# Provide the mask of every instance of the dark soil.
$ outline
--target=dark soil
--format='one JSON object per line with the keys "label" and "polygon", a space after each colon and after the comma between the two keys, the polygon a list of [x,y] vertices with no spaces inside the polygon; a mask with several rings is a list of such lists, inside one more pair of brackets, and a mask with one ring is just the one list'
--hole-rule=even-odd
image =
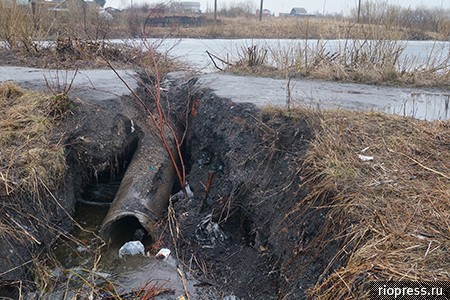
{"label": "dark soil", "polygon": [[[191,199],[173,199],[181,235],[179,246],[183,259],[206,284],[215,284],[228,294],[232,293],[242,299],[302,299],[306,297],[306,290],[315,284],[338,250],[339,242],[331,240],[331,236],[318,236],[323,226],[326,209],[300,208],[300,212],[290,214],[308,191],[300,190],[301,181],[299,171],[305,153],[313,136],[311,129],[304,119],[282,113],[262,112],[251,104],[237,104],[225,99],[221,99],[206,90],[191,95],[192,103],[184,160],[188,168],[187,180],[195,196]],[[168,99],[179,99],[179,95],[169,95]],[[334,269],[338,265],[334,262],[326,272]],[[208,194],[208,181],[212,183]]]}

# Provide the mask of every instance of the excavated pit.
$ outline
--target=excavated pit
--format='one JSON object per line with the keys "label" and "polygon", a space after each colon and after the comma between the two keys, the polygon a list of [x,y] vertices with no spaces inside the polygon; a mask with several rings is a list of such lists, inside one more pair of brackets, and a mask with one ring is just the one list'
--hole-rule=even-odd
{"label": "excavated pit", "polygon": [[[319,277],[331,272],[342,263],[338,258],[333,261],[341,242],[333,238],[333,233],[321,237],[326,208],[307,208],[299,214],[290,214],[308,191],[299,188],[302,182],[297,171],[313,137],[312,129],[304,118],[268,110],[264,111],[251,104],[237,103],[216,96],[211,91],[196,88],[195,81],[177,79],[170,82],[171,87],[163,95],[163,102],[169,106],[179,132],[186,133],[182,147],[182,160],[187,172],[187,181],[193,193],[188,199],[177,191],[181,188],[175,179],[172,163],[167,160],[167,151],[161,146],[161,142],[151,135],[139,135],[139,143],[109,210],[100,227],[100,234],[113,249],[135,238],[137,229],[146,229],[146,248],[158,238],[158,246],[170,248],[174,252],[173,237],[168,229],[167,216],[170,195],[178,194],[172,200],[172,207],[175,214],[177,230],[177,249],[179,257],[204,286],[213,287],[221,291],[223,295],[235,295],[242,299],[279,299],[283,298],[304,299],[308,288],[315,284]],[[140,95],[148,104],[153,100],[141,89]],[[140,123],[138,128],[146,127],[145,123]],[[218,299],[212,296],[201,299]]]}
{"label": "excavated pit", "polygon": [[[238,103],[218,97],[206,89],[188,95],[192,98],[183,158],[188,168],[187,180],[195,196],[188,199],[181,197],[172,200],[179,230],[178,250],[181,258],[198,277],[219,288],[226,294],[233,294],[242,299],[304,299],[308,288],[314,285],[320,277],[336,269],[342,262],[337,258],[333,261],[341,242],[332,232],[322,236],[327,208],[307,208],[299,213],[290,214],[308,191],[299,188],[302,182],[298,171],[310,142],[314,137],[308,123],[304,118],[268,110],[262,111],[252,104]],[[187,96],[169,92],[167,99],[174,101]],[[171,246],[171,236],[166,236],[166,244]],[[179,116],[184,116],[182,109]]]}
{"label": "excavated pit", "polygon": [[[300,190],[301,179],[297,171],[310,142],[313,138],[312,130],[303,118],[261,110],[252,104],[236,103],[216,96],[208,90],[195,88],[195,82],[176,82],[163,96],[163,102],[168,103],[181,132],[186,131],[181,156],[187,171],[187,181],[193,193],[187,200],[181,194],[172,201],[177,230],[177,249],[179,257],[200,282],[200,286],[210,286],[222,291],[222,295],[235,295],[242,299],[304,299],[308,288],[312,286],[324,272],[330,272],[340,265],[339,259],[330,264],[341,243],[329,237],[319,237],[327,209],[311,209],[292,219],[289,214],[307,191]],[[77,113],[83,117],[66,126],[72,130],[67,142],[70,183],[76,199],[76,216],[83,218],[90,212],[93,219],[83,225],[89,226],[114,248],[135,238],[137,229],[145,229],[145,245],[150,245],[158,236],[158,243],[175,251],[172,237],[166,223],[170,195],[178,190],[171,161],[144,113],[129,99],[117,100],[87,105]],[[318,240],[331,240],[323,245],[314,244]],[[80,260],[71,260],[70,266],[76,265]]]}

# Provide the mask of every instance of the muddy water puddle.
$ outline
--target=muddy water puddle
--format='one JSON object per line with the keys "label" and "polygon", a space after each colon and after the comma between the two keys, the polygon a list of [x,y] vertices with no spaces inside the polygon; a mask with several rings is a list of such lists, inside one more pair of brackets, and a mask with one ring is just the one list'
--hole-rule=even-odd
{"label": "muddy water puddle", "polygon": [[432,120],[437,119],[442,120],[446,120],[450,119],[450,93],[447,94],[443,93],[411,93],[403,102],[400,106],[388,108],[385,112],[393,114],[406,116],[410,116],[421,119],[428,120]]}

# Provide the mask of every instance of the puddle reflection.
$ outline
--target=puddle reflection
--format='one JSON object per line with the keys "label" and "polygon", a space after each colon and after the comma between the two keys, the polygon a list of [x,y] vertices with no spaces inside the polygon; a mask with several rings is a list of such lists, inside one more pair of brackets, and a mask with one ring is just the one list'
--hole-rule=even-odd
{"label": "puddle reflection", "polygon": [[400,106],[395,106],[385,110],[385,112],[393,114],[417,118],[430,121],[433,120],[448,120],[450,117],[450,94],[443,94],[411,93],[408,98],[404,100]]}

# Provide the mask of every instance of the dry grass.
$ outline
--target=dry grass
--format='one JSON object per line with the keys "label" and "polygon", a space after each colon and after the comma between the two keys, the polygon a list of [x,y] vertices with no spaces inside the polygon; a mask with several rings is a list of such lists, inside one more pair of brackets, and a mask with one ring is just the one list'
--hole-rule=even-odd
{"label": "dry grass", "polygon": [[366,38],[361,40],[346,39],[330,42],[326,40],[306,40],[296,45],[283,45],[279,43],[274,45],[254,44],[248,47],[242,47],[238,53],[238,58],[227,66],[227,71],[232,73],[255,74],[262,76],[274,76],[282,78],[303,77],[336,81],[353,82],[384,85],[419,86],[448,88],[450,77],[450,56],[444,45],[436,45],[426,59],[420,59],[418,55],[407,55],[405,49],[407,45],[404,41],[398,41],[395,36],[390,36],[385,33],[377,33],[374,27],[371,31],[366,33]]}
{"label": "dry grass", "polygon": [[[329,207],[326,223],[322,229],[323,233],[340,231],[340,236],[335,238],[345,241],[336,258],[344,258],[345,265],[330,274],[325,271],[322,277],[309,292],[310,297],[325,299],[355,299],[368,298],[368,282],[378,280],[450,280],[450,258],[448,254],[450,244],[450,123],[441,121],[427,122],[414,119],[376,113],[360,113],[341,111],[327,111],[322,113],[306,114],[316,136],[299,171],[304,180],[303,187],[309,189],[309,194],[297,207],[298,213],[306,206],[320,205]],[[373,160],[363,161],[359,155],[372,156]]]}
{"label": "dry grass", "polygon": [[[24,265],[30,265],[34,276],[34,284],[43,294],[50,293],[62,279],[55,276],[54,270],[60,268],[59,263],[55,258],[52,251],[38,255],[32,249],[34,245],[49,249],[57,236],[62,236],[73,245],[85,247],[85,243],[63,230],[54,222],[61,220],[60,210],[65,210],[53,193],[62,189],[67,171],[65,147],[55,136],[55,129],[66,114],[71,112],[72,103],[65,94],[51,95],[25,90],[9,82],[0,84],[0,145],[2,150],[0,154],[0,239],[4,245],[9,245],[18,256],[29,251],[35,253]],[[96,271],[97,265],[100,258],[99,253],[104,244],[94,233],[95,247],[87,250],[92,257],[93,268],[82,274],[67,269],[67,286],[77,280],[83,283],[79,292],[81,296],[85,292],[91,295],[100,292],[100,287],[95,286],[94,282],[98,277]],[[5,271],[3,266],[0,272],[0,288],[4,285],[15,285],[2,277],[21,265],[14,265],[10,270]],[[72,224],[88,234],[93,233],[82,228],[66,211],[64,218],[71,220]],[[16,286],[19,291],[30,289],[30,284]],[[27,250],[22,249],[20,245],[24,246]],[[22,263],[15,260],[16,264]]]}
{"label": "dry grass", "polygon": [[42,183],[51,189],[57,186],[66,169],[63,145],[56,145],[49,140],[49,135],[54,125],[53,121],[57,118],[55,114],[55,100],[57,96],[51,96],[23,90],[10,83],[2,83],[0,87],[0,104],[2,108],[0,112],[0,146],[2,150],[0,156],[0,196],[8,196],[21,191],[31,191]]}
{"label": "dry grass", "polygon": [[[278,39],[282,38],[291,39],[340,39],[345,38],[360,39],[364,39],[373,28],[380,33],[385,33],[391,36],[395,36],[399,39],[404,39],[417,38],[417,30],[411,33],[411,30],[400,27],[369,24],[356,24],[353,20],[326,18],[293,18],[272,17],[266,18],[261,22],[256,18],[220,18],[218,23],[210,22],[207,26],[191,27],[183,27],[179,26],[169,27],[151,27],[146,30],[146,34],[155,37],[164,37],[168,36],[175,37],[208,38],[273,38]],[[421,38],[443,40],[447,39],[445,33],[441,34],[433,32],[420,32]]]}
{"label": "dry grass", "polygon": [[[13,215],[17,216],[16,220],[23,219],[30,220],[23,207],[35,207],[41,209],[43,213],[48,214],[42,201],[42,193],[47,189],[53,190],[61,185],[61,180],[66,170],[65,154],[63,145],[50,141],[50,134],[54,124],[54,120],[60,118],[54,113],[56,104],[53,97],[33,92],[23,90],[10,83],[2,83],[0,87],[0,104],[2,108],[0,112],[0,163],[0,198],[2,202],[2,216],[0,220],[0,235],[5,241],[11,238],[22,243],[29,242],[38,242],[19,221],[14,221]],[[33,218],[39,218],[38,214]]]}
{"label": "dry grass", "polygon": [[[37,251],[33,250],[51,246],[51,242],[59,232],[58,225],[53,224],[55,216],[60,213],[53,200],[48,198],[54,197],[51,193],[61,189],[64,183],[63,179],[67,169],[64,150],[64,146],[56,140],[53,131],[70,106],[69,101],[65,95],[48,95],[22,89],[10,82],[0,83],[0,213],[0,238],[2,245],[0,252],[3,258],[0,279],[0,289],[5,285],[11,287],[17,285],[17,289],[21,292],[29,287],[29,283],[21,285],[23,281],[9,282],[16,269],[28,269],[34,264],[35,285],[46,287],[53,278],[44,274],[51,274],[43,265],[41,258],[35,257]],[[9,251],[13,251],[14,255],[9,256]]]}

